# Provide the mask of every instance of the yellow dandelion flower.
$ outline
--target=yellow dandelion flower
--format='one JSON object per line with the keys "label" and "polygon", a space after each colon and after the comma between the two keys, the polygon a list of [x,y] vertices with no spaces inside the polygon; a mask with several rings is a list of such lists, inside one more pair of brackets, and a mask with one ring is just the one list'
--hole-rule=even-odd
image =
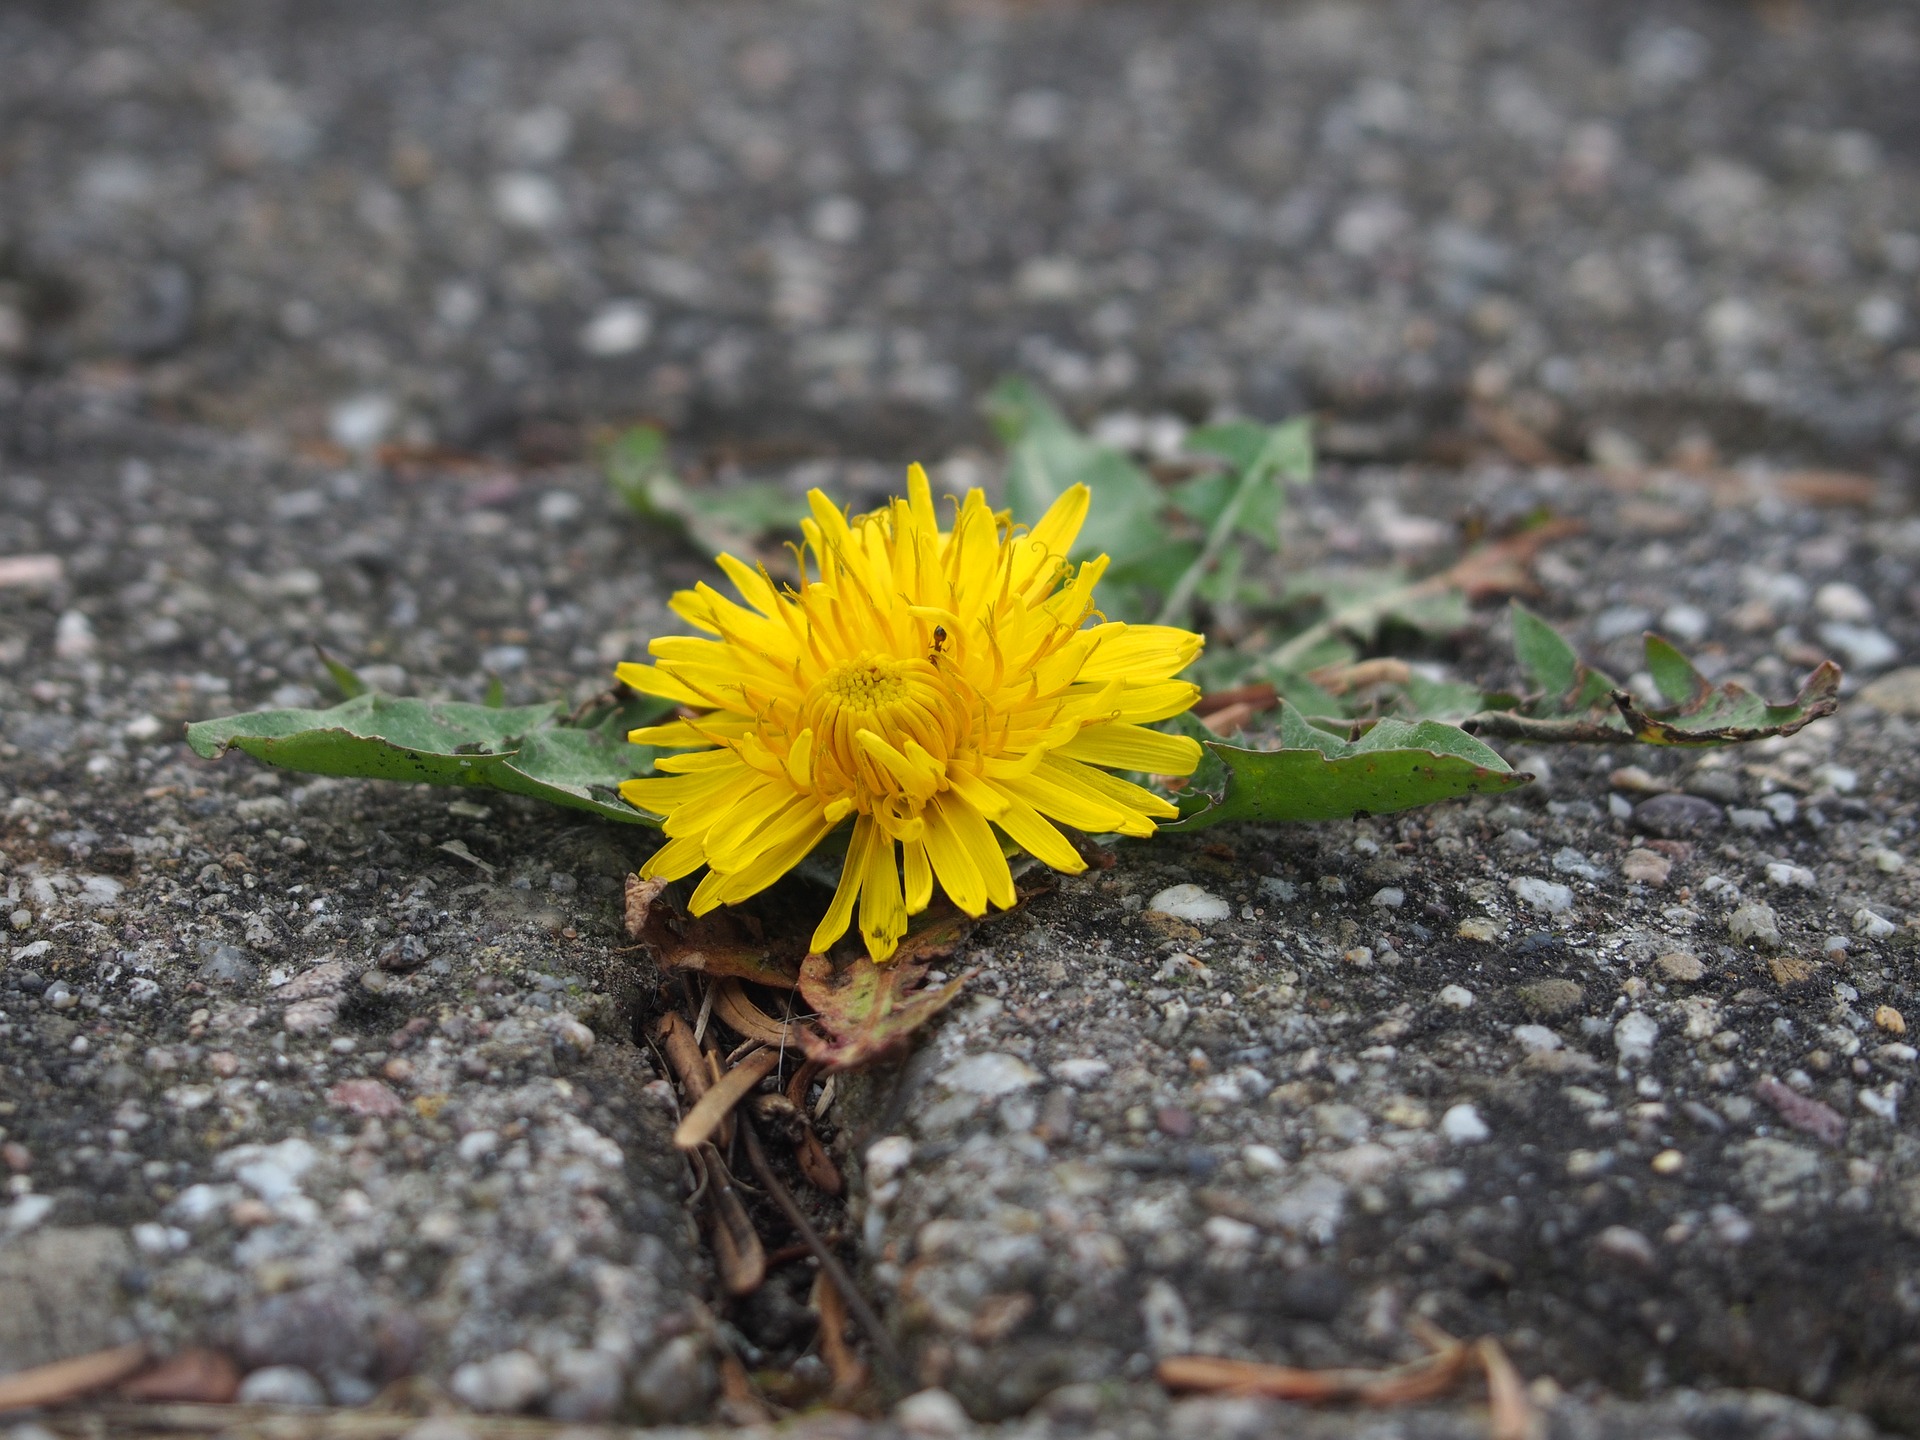
{"label": "yellow dandelion flower", "polygon": [[1178,812],[1163,799],[1098,767],[1186,775],[1202,755],[1197,742],[1144,727],[1189,709],[1199,689],[1175,677],[1203,647],[1202,636],[1168,626],[1097,623],[1092,597],[1107,557],[1072,566],[1065,558],[1089,511],[1089,490],[1076,485],[1025,533],[974,489],[959,503],[951,531],[941,531],[925,471],[912,467],[907,499],[850,519],[818,491],[810,492],[798,589],[778,589],[764,570],[718,556],[743,605],[705,584],[672,598],[674,612],[708,636],[654,639],[651,664],[623,663],[616,672],[627,685],[699,713],[632,732],[633,742],[687,751],[658,759],[655,775],[622,785],[633,805],[663,817],[666,842],[644,865],[643,877],[676,879],[708,867],[690,902],[696,914],[750,897],[779,879],[850,816],[853,825],[837,890],[810,943],[819,953],[846,933],[858,901],[860,931],[874,960],[887,960],[938,884],[968,915],[1015,904],[1015,888],[998,832],[1058,871],[1081,872],[1085,863],[1056,825],[1144,837]]}

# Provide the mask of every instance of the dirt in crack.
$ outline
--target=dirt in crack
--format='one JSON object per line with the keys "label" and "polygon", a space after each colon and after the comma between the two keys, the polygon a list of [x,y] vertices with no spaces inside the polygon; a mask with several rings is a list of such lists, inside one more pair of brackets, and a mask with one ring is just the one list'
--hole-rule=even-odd
{"label": "dirt in crack", "polygon": [[720,1321],[721,1419],[748,1424],[819,1405],[876,1414],[902,1386],[904,1365],[885,1328],[852,1279],[853,1241],[845,1196],[845,1142],[834,1113],[835,1080],[820,1062],[808,1059],[794,1031],[803,1014],[797,992],[742,980],[739,974],[757,967],[774,976],[795,962],[780,940],[788,896],[779,893],[743,916],[743,933],[665,954],[659,932],[646,933],[644,908],[662,897],[647,894],[638,913],[629,892],[629,934],[654,955],[661,981],[638,1023],[637,1039],[657,1056],[660,1070],[676,1084],[681,1120],[674,1139],[686,1161],[686,1198],[712,1264],[712,1302]]}

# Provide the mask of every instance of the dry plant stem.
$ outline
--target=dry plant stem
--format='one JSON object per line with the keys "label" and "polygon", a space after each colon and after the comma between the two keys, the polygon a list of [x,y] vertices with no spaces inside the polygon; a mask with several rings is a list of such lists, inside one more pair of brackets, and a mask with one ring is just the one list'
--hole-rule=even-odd
{"label": "dry plant stem", "polygon": [[1486,1374],[1490,1403],[1490,1440],[1540,1440],[1542,1430],[1537,1412],[1529,1399],[1522,1379],[1499,1343],[1491,1337],[1483,1337],[1473,1346],[1474,1356]]}
{"label": "dry plant stem", "polygon": [[848,1315],[843,1296],[825,1271],[817,1271],[810,1299],[819,1316],[819,1345],[821,1357],[827,1365],[832,1379],[831,1398],[838,1403],[846,1403],[864,1389],[868,1381],[867,1367],[860,1361],[844,1336]]}
{"label": "dry plant stem", "polygon": [[1179,577],[1167,596],[1155,620],[1156,625],[1183,624],[1198,585],[1213,568],[1232,537],[1245,507],[1258,487],[1266,481],[1276,467],[1279,446],[1270,439],[1260,454],[1242,475],[1236,489],[1211,526],[1201,552]]}
{"label": "dry plant stem", "polygon": [[1321,1403],[1348,1400],[1375,1406],[1394,1406],[1435,1398],[1452,1390],[1469,1367],[1471,1351],[1456,1343],[1444,1351],[1389,1370],[1312,1370],[1203,1356],[1175,1356],[1162,1361],[1156,1371],[1161,1383],[1171,1389],[1264,1396],[1270,1398]]}
{"label": "dry plant stem", "polygon": [[769,1266],[764,1245],[734,1185],[727,1166],[715,1147],[708,1143],[697,1150],[706,1178],[704,1183],[713,1220],[712,1239],[716,1263],[724,1286],[731,1295],[743,1296],[762,1286]]}
{"label": "dry plant stem", "polygon": [[721,1123],[761,1080],[778,1067],[781,1057],[777,1050],[765,1049],[747,1057],[728,1071],[696,1103],[676,1129],[674,1143],[681,1150],[691,1150],[711,1139]]}
{"label": "dry plant stem", "polygon": [[0,1378],[0,1412],[60,1404],[123,1381],[145,1366],[149,1354],[144,1343],[138,1342],[33,1368]]}
{"label": "dry plant stem", "polygon": [[665,1055],[692,1103],[697,1103],[711,1087],[706,1061],[691,1030],[677,1013],[670,1012],[659,1021],[656,1032]]}
{"label": "dry plant stem", "polygon": [[855,1285],[842,1264],[820,1236],[769,1163],[754,1126],[743,1114],[740,1118],[740,1131],[749,1163],[759,1181],[820,1264],[822,1274],[829,1278],[870,1340],[889,1380],[902,1385],[908,1383],[910,1371],[887,1329]]}
{"label": "dry plant stem", "polygon": [[[57,1435],[89,1438],[105,1435],[124,1440],[167,1435],[220,1436],[224,1440],[398,1440],[421,1424],[421,1415],[412,1410],[393,1411],[369,1407],[319,1408],[180,1402],[134,1404],[114,1402],[51,1414],[42,1421]],[[557,1440],[565,1434],[580,1435],[578,1423],[523,1416],[464,1414],[459,1417],[460,1430],[478,1440]]]}

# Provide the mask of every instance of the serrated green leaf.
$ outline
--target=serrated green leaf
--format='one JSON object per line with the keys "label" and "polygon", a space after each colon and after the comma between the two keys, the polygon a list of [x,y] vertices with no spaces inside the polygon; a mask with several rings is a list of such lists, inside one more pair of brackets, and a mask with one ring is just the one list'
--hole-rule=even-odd
{"label": "serrated green leaf", "polygon": [[1511,603],[1511,619],[1515,654],[1523,673],[1532,687],[1546,696],[1561,697],[1573,690],[1580,663],[1576,652],[1553,627],[1518,601]]}
{"label": "serrated green leaf", "polygon": [[618,797],[618,784],[650,770],[655,752],[600,729],[588,730],[558,725],[558,704],[497,708],[463,702],[436,702],[367,693],[327,710],[273,710],[199,722],[187,727],[189,745],[209,760],[237,748],[269,764],[310,773],[454,785],[486,786],[593,813],[625,823],[659,824]]}
{"label": "serrated green leaf", "polygon": [[1262,752],[1209,741],[1204,746],[1219,761],[1224,777],[1207,790],[1197,787],[1180,801],[1183,818],[1162,828],[1175,831],[1199,829],[1230,821],[1273,822],[1311,821],[1390,813],[1467,795],[1499,793],[1530,783],[1532,776],[1514,771],[1490,748],[1454,727],[1431,721],[1382,720],[1357,742],[1346,742],[1318,730],[1287,705],[1279,717],[1283,748]]}
{"label": "serrated green leaf", "polygon": [[1648,670],[1660,694],[1670,705],[1681,706],[1700,698],[1710,687],[1685,655],[1662,637],[1650,633],[1645,636],[1645,657]]}
{"label": "serrated green leaf", "polygon": [[1101,553],[1110,557],[1109,578],[1121,584],[1156,582],[1171,567],[1166,559],[1167,537],[1161,518],[1165,499],[1153,481],[1124,455],[1085,438],[1041,392],[1026,380],[1011,376],[995,385],[985,403],[989,419],[1009,449],[1006,478],[1009,507],[1017,523],[1035,524],[1058,497],[1076,483],[1085,483],[1093,494],[1089,514],[1071,555],[1076,561]]}
{"label": "serrated green leaf", "polygon": [[368,692],[369,688],[354,670],[322,647],[316,645],[316,651],[329,677],[344,699],[352,699]]}
{"label": "serrated green leaf", "polygon": [[808,511],[805,501],[768,482],[747,482],[696,490],[687,486],[672,471],[663,434],[653,426],[637,426],[623,433],[605,451],[604,466],[610,488],[637,516],[672,527],[709,554],[746,550],[759,538],[775,531],[795,528]]}
{"label": "serrated green leaf", "polygon": [[1714,688],[1673,644],[1651,633],[1646,638],[1646,663],[1667,706],[1649,711],[1603,673],[1584,665],[1558,633],[1515,601],[1513,608],[1515,644],[1523,667],[1542,692],[1511,704],[1511,697],[1488,696],[1488,708],[1464,722],[1474,733],[1504,738],[1557,743],[1603,743],[1621,739],[1666,746],[1708,747],[1743,743],[1793,733],[1837,709],[1841,670],[1830,660],[1817,667],[1791,702],[1774,706],[1731,681]]}

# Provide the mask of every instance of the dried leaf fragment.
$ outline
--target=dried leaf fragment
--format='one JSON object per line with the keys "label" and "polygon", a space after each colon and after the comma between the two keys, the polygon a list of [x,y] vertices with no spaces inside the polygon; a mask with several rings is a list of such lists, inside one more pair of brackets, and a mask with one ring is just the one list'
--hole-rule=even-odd
{"label": "dried leaf fragment", "polygon": [[0,1377],[0,1412],[56,1405],[117,1384],[140,1370],[147,1363],[148,1351],[144,1342],[135,1342]]}
{"label": "dried leaf fragment", "polygon": [[768,1048],[755,1052],[726,1072],[696,1103],[680,1123],[674,1135],[675,1146],[682,1150],[692,1150],[709,1140],[732,1109],[753,1090],[763,1078],[778,1067],[782,1056],[777,1049]]}
{"label": "dried leaf fragment", "polygon": [[730,978],[786,989],[794,988],[801,943],[789,938],[766,939],[757,934],[751,916],[724,909],[702,917],[682,917],[664,895],[669,882],[628,876],[625,888],[624,931],[629,939],[645,947],[661,968],[693,971],[719,978]]}
{"label": "dried leaf fragment", "polygon": [[973,971],[930,989],[913,988],[926,973],[929,961],[950,954],[972,929],[973,921],[958,913],[944,915],[906,936],[890,962],[878,966],[862,954],[837,969],[826,956],[812,954],[801,964],[799,992],[816,1013],[816,1022],[826,1033],[825,1039],[803,1032],[799,1038],[808,1056],[829,1071],[845,1070],[880,1060],[903,1047],[914,1031],[952,1003]]}

